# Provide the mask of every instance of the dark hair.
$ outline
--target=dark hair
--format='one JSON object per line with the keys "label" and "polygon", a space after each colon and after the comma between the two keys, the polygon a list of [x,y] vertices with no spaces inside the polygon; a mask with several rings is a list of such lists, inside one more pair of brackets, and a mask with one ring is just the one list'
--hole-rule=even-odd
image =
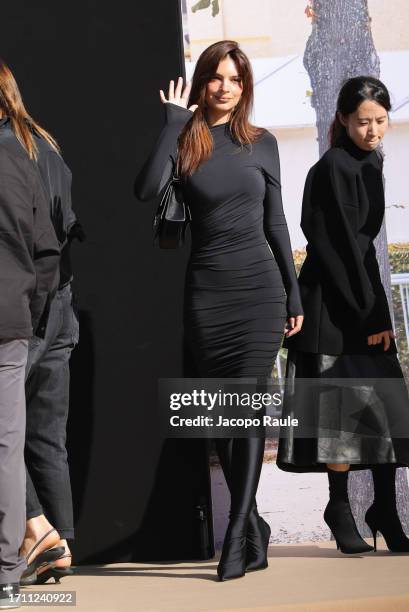
{"label": "dark hair", "polygon": [[210,157],[213,146],[213,140],[206,121],[205,102],[207,84],[214,75],[220,62],[228,56],[232,59],[242,80],[242,94],[240,100],[229,121],[230,130],[235,141],[243,146],[252,143],[266,131],[254,126],[249,122],[249,116],[253,103],[253,75],[250,61],[236,41],[224,40],[215,43],[204,50],[198,59],[192,79],[192,86],[188,102],[188,106],[195,104],[199,105],[191,119],[182,131],[179,140],[179,163],[178,167],[180,175],[191,175],[201,163]]}
{"label": "dark hair", "polygon": [[338,112],[342,115],[348,115],[355,112],[362,102],[368,100],[376,102],[389,112],[391,108],[390,96],[387,87],[379,80],[370,76],[359,76],[348,79],[343,85],[338,96],[335,117],[330,127],[329,134],[330,147],[337,147],[346,135],[346,129],[339,120]]}

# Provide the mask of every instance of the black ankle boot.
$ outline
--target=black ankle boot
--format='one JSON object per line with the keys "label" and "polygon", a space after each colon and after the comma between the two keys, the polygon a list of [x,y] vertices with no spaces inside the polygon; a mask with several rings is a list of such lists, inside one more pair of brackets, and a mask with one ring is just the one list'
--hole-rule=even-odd
{"label": "black ankle boot", "polygon": [[223,581],[244,576],[246,568],[246,537],[249,518],[247,514],[237,514],[235,517],[231,518],[226,532],[221,556],[219,564],[217,568],[217,573],[220,581]]}
{"label": "black ankle boot", "polygon": [[268,564],[267,556],[269,541],[271,530],[268,524],[258,513],[256,504],[255,503],[249,516],[249,520],[247,532],[246,549],[246,571],[255,571],[267,568]]}
{"label": "black ankle boot", "polygon": [[367,544],[359,534],[349,503],[347,484],[348,486],[348,471],[344,472],[328,469],[328,473],[330,498],[324,513],[324,519],[334,536],[337,545],[337,549],[346,554],[365,553],[373,550],[373,547]]}
{"label": "black ankle boot", "polygon": [[409,552],[409,540],[403,530],[397,510],[396,503],[396,490],[395,486],[396,474],[396,467],[392,464],[386,464],[372,467],[372,471],[375,495],[373,503],[366,512],[365,519],[372,532],[374,540],[374,549],[376,552],[376,538],[378,530],[383,535],[388,549],[392,552]]}

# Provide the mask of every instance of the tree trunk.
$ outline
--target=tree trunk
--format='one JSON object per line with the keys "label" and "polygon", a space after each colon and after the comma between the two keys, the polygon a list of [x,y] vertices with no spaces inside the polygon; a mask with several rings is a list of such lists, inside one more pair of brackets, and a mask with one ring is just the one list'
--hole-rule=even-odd
{"label": "tree trunk", "polygon": [[[312,32],[307,42],[304,58],[304,65],[309,75],[312,88],[311,102],[316,112],[316,122],[318,133],[319,153],[320,157],[329,147],[328,131],[335,114],[337,95],[344,81],[354,76],[369,75],[380,78],[380,63],[373,41],[367,0],[311,0]],[[364,520],[364,515],[373,498],[373,486],[370,470],[350,472],[349,485],[351,504],[359,529],[363,535],[369,535],[369,530]],[[390,274],[385,221],[375,241],[381,276],[392,312],[392,303]],[[398,506],[404,527],[408,532],[409,522],[408,504],[409,497],[406,468],[397,470],[397,492]]]}

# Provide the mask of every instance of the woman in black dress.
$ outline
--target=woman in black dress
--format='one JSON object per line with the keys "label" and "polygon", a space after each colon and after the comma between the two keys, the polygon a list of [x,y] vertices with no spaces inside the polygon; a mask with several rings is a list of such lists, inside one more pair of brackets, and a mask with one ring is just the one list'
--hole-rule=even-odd
{"label": "woman in black dress", "polygon": [[[276,139],[266,130],[252,126],[248,120],[253,98],[253,82],[249,60],[234,41],[221,41],[204,50],[197,63],[191,89],[189,85],[182,91],[182,78],[178,80],[176,90],[171,80],[167,99],[161,90],[161,99],[165,106],[166,124],[152,153],[136,181],[136,195],[143,200],[156,196],[171,175],[178,148],[177,164],[182,180],[183,196],[191,211],[192,250],[186,274],[184,320],[185,338],[201,377],[270,377],[275,358],[282,341],[285,324],[287,336],[297,333],[302,323],[302,310],[289,237],[281,199],[279,159]],[[270,531],[268,525],[258,516],[255,498],[263,457],[264,438],[235,438],[216,440],[217,449],[231,495],[231,512],[218,571],[221,580],[243,576],[246,571],[267,568],[267,549]]]}
{"label": "woman in black dress", "polygon": [[[376,550],[376,531],[383,533],[390,551],[409,551],[409,541],[403,532],[396,508],[395,482],[396,466],[409,465],[409,443],[408,436],[409,404],[407,392],[398,360],[387,299],[381,280],[373,240],[380,231],[385,209],[382,169],[382,156],[378,148],[388,126],[388,112],[391,107],[388,91],[380,81],[371,77],[357,77],[347,81],[340,91],[336,115],[331,132],[331,147],[311,169],[307,177],[304,194],[301,226],[308,241],[306,259],[298,276],[306,320],[301,333],[286,342],[289,349],[287,371],[288,383],[283,416],[296,416],[316,435],[309,438],[296,437],[294,430],[280,440],[277,465],[287,471],[328,471],[330,498],[323,516],[343,553],[351,553],[372,550],[359,535],[349,504],[347,486],[349,469],[372,469],[375,498],[365,517],[373,533]],[[321,392],[310,395],[305,386],[296,380],[300,379],[320,379]],[[344,385],[325,386],[325,379],[346,379],[350,381]],[[361,379],[357,386],[351,379]]]}

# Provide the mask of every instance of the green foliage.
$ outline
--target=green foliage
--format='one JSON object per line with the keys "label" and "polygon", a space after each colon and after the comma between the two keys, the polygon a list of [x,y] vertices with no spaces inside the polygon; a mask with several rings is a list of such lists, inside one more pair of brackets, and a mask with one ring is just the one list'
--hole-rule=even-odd
{"label": "green foliage", "polygon": [[192,8],[192,12],[194,13],[198,10],[203,10],[209,8],[211,5],[212,9],[212,17],[214,17],[219,13],[220,9],[219,4],[219,0],[199,0]]}
{"label": "green foliage", "polygon": [[[405,332],[403,311],[399,286],[392,286],[392,292],[395,326],[400,361],[406,380],[409,381],[409,349]],[[400,273],[409,272],[409,243],[402,243],[388,245],[391,273]]]}
{"label": "green foliage", "polygon": [[409,243],[401,243],[397,244],[389,244],[388,248],[391,270],[392,273],[398,273],[409,272]]}

